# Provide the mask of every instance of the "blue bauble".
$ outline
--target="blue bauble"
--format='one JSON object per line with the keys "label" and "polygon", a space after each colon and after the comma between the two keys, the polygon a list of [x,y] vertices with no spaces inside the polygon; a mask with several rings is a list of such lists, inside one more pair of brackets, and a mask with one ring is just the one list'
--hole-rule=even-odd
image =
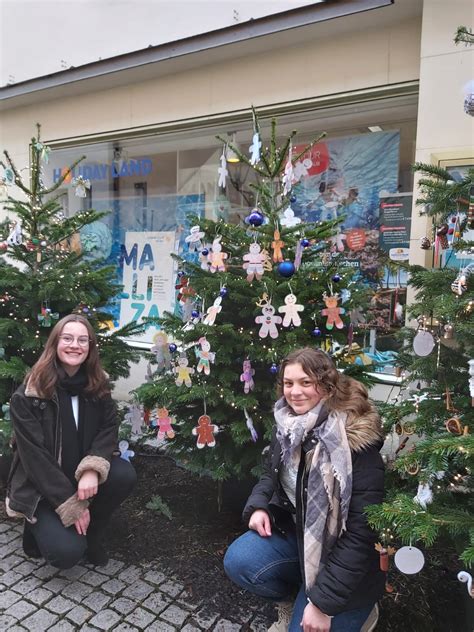
{"label": "blue bauble", "polygon": [[219,292],[219,294],[221,297],[225,297],[227,296],[229,291],[226,287],[222,287]]}
{"label": "blue bauble", "polygon": [[209,254],[209,250],[207,248],[203,248],[201,251],[201,255],[203,256],[207,256]]}
{"label": "blue bauble", "polygon": [[170,343],[169,346],[169,350],[171,353],[175,353],[177,350],[177,345],[174,343]]}
{"label": "blue bauble", "polygon": [[277,364],[273,362],[269,369],[270,373],[275,374],[278,372],[279,368]]}
{"label": "blue bauble", "polygon": [[185,272],[183,271],[178,271],[177,276],[180,277],[184,276],[185,274]]}
{"label": "blue bauble", "polygon": [[296,196],[295,195],[291,195],[290,200],[291,203],[295,203],[297,200]]}
{"label": "blue bauble", "polygon": [[295,272],[295,268],[294,263],[288,260],[286,260],[278,264],[277,269],[278,273],[282,276],[286,278],[288,278],[292,277]]}
{"label": "blue bauble", "polygon": [[334,276],[333,274],[332,281],[336,283],[340,282],[341,278],[341,276],[340,275],[336,273]]}
{"label": "blue bauble", "polygon": [[303,238],[301,241],[301,243],[302,247],[306,248],[310,245],[310,241],[306,238]]}
{"label": "blue bauble", "polygon": [[261,211],[257,209],[255,209],[245,218],[245,222],[253,226],[260,226],[262,225],[264,221],[264,217]]}
{"label": "blue bauble", "polygon": [[200,314],[199,311],[195,310],[192,310],[191,314],[192,318],[199,318]]}
{"label": "blue bauble", "polygon": [[312,330],[311,334],[316,337],[322,336],[321,335],[322,331],[318,328],[320,327],[316,327]]}

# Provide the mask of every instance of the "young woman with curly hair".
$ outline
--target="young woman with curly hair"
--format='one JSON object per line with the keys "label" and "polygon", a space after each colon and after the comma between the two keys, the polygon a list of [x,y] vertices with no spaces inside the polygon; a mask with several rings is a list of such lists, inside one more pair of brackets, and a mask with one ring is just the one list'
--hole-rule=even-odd
{"label": "young woman with curly hair", "polygon": [[[332,360],[321,350],[306,348],[290,353],[281,364],[279,375],[280,398],[274,408],[275,425],[265,471],[249,497],[242,516],[250,529],[229,547],[224,560],[225,571],[234,582],[253,593],[279,602],[280,618],[270,631],[351,632],[374,629],[368,621],[377,619],[377,601],[384,592],[385,577],[379,566],[379,556],[375,549],[376,535],[368,526],[364,512],[365,506],[383,502],[384,468],[379,452],[382,445],[382,432],[379,417],[362,384],[338,372]],[[294,602],[280,602],[297,594]]]}
{"label": "young woman with curly hair", "polygon": [[25,519],[23,543],[25,552],[32,557],[44,557],[52,566],[69,569],[85,555],[89,562],[98,565],[107,564],[108,557],[101,543],[101,537],[112,512],[130,493],[137,478],[130,463],[113,455],[117,447],[118,421],[107,378],[100,364],[95,333],[88,320],[82,316],[71,314],[61,319],[52,330],[40,357],[12,397],[10,407],[14,438],[14,454],[7,487],[7,514]]}

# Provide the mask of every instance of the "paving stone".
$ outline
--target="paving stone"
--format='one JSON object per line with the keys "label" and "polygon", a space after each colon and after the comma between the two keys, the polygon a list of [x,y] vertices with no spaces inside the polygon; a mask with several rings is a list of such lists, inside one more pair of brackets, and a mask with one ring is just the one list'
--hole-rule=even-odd
{"label": "paving stone", "polygon": [[157,615],[168,607],[171,601],[169,596],[159,592],[155,592],[146,599],[141,605],[145,607]]}
{"label": "paving stone", "polygon": [[167,581],[160,585],[160,590],[168,594],[173,597],[177,597],[177,595],[181,593],[184,589],[183,585],[173,581]]}
{"label": "paving stone", "polygon": [[42,565],[43,565],[45,561],[39,560],[40,564],[34,562],[28,561],[24,561],[20,564],[15,567],[15,571],[25,576],[29,576]]}
{"label": "paving stone", "polygon": [[109,580],[102,584],[101,589],[110,594],[115,595],[121,592],[121,591],[128,586],[122,581],[116,578],[114,578]]}
{"label": "paving stone", "polygon": [[62,595],[71,599],[79,603],[92,592],[94,591],[94,587],[84,583],[80,581],[74,581],[67,586],[62,592]]}
{"label": "paving stone", "polygon": [[88,623],[102,630],[108,630],[112,629],[115,624],[118,623],[121,617],[114,610],[107,609],[100,612],[93,617]]}
{"label": "paving stone", "polygon": [[77,565],[69,569],[64,569],[59,572],[59,577],[62,577],[72,581],[76,580],[82,577],[86,573],[88,572],[88,569],[79,565]]}
{"label": "paving stone", "polygon": [[214,632],[240,632],[242,626],[225,619],[220,619],[216,624],[214,628],[213,627]]}
{"label": "paving stone", "polygon": [[59,570],[60,569],[58,569],[47,564],[32,573],[37,577],[41,579],[49,579],[53,577],[58,574]]}
{"label": "paving stone", "polygon": [[78,605],[64,615],[71,621],[78,626],[83,624],[88,619],[93,615],[92,611],[85,608],[80,605]]}
{"label": "paving stone", "polygon": [[123,596],[133,598],[131,599],[143,600],[154,591],[154,587],[151,586],[145,582],[138,580],[132,584],[122,592]]}
{"label": "paving stone", "polygon": [[105,575],[110,576],[116,575],[118,571],[124,567],[124,562],[118,560],[110,559],[107,565],[98,568],[98,572]]}
{"label": "paving stone", "polygon": [[148,611],[143,608],[139,607],[127,616],[125,620],[126,622],[136,626],[138,629],[143,630],[147,629],[147,626],[155,619],[155,615],[152,614]]}
{"label": "paving stone", "polygon": [[37,605],[42,605],[52,597],[54,596],[52,592],[41,587],[39,587],[34,590],[28,593],[27,597],[29,601],[31,601]]}
{"label": "paving stone", "polygon": [[7,530],[7,531],[0,532],[0,544],[5,544],[9,542],[18,537],[18,535],[15,531],[11,530]]}
{"label": "paving stone", "polygon": [[57,623],[53,626],[48,629],[48,632],[74,632],[75,628],[70,622],[66,620],[62,620]]}
{"label": "paving stone", "polygon": [[141,569],[134,566],[130,566],[123,570],[118,576],[119,579],[129,584],[134,583],[141,575]]}
{"label": "paving stone", "polygon": [[153,622],[147,627],[146,632],[176,632],[176,628],[161,620],[158,620],[158,619]]}
{"label": "paving stone", "polygon": [[124,597],[120,597],[112,602],[109,607],[113,608],[121,614],[125,616],[131,612],[136,606],[136,602],[130,599]]}
{"label": "paving stone", "polygon": [[60,595],[58,595],[46,604],[47,609],[55,613],[59,614],[63,614],[67,612],[76,606],[74,602],[68,599],[67,599]]}
{"label": "paving stone", "polygon": [[5,610],[5,614],[14,617],[18,620],[21,620],[37,610],[36,606],[26,601],[26,600],[21,599],[15,603]]}
{"label": "paving stone", "polygon": [[250,623],[250,630],[253,632],[267,632],[268,628],[268,622],[265,618],[260,616],[261,615],[257,615],[254,620]]}
{"label": "paving stone", "polygon": [[191,623],[187,623],[181,630],[180,632],[201,632],[201,629],[195,625]]}
{"label": "paving stone", "polygon": [[191,611],[193,611],[201,607],[202,606],[202,602],[195,602],[191,601],[191,598],[187,592],[188,591],[184,591],[176,601],[178,604]]}
{"label": "paving stone", "polygon": [[113,630],[113,632],[139,632],[139,629],[125,622],[123,622],[116,626]]}
{"label": "paving stone", "polygon": [[13,554],[1,560],[0,561],[0,570],[5,571],[5,572],[15,567],[24,560],[23,559],[23,558],[15,554]]}
{"label": "paving stone", "polygon": [[218,614],[213,612],[206,608],[204,608],[198,612],[194,613],[192,618],[197,622],[200,627],[206,630],[210,628],[215,622],[218,618]]}
{"label": "paving stone", "polygon": [[0,609],[5,609],[9,607],[16,602],[21,598],[19,594],[8,589],[0,593]]}
{"label": "paving stone", "polygon": [[16,583],[22,580],[23,576],[17,573],[13,570],[9,570],[0,577],[0,581],[7,586],[11,586]]}
{"label": "paving stone", "polygon": [[[8,631],[11,632],[25,632],[26,628],[18,624],[19,625],[14,625],[8,628]],[[1,627],[0,629],[2,629]]]}
{"label": "paving stone", "polygon": [[97,591],[90,594],[87,598],[83,600],[82,605],[91,609],[95,612],[99,612],[103,608],[112,600],[112,597],[103,593]]}
{"label": "paving stone", "polygon": [[59,593],[64,591],[69,584],[67,580],[58,577],[54,577],[42,586],[54,593]]}
{"label": "paving stone", "polygon": [[0,558],[3,558],[2,559],[15,552],[18,556],[20,554],[19,545],[18,539],[14,538],[16,539],[12,540],[6,544],[3,544],[0,548]]}
{"label": "paving stone", "polygon": [[161,613],[160,618],[180,627],[188,617],[190,613],[182,608],[174,604],[172,604],[166,609]]}
{"label": "paving stone", "polygon": [[23,621],[22,620],[22,625],[27,628],[31,632],[43,632],[48,629],[58,621],[58,616],[43,609],[36,612]]}
{"label": "paving stone", "polygon": [[149,570],[151,571],[146,572],[143,578],[145,580],[155,585],[158,585],[162,583],[167,579],[165,574],[159,571],[153,570]]}
{"label": "paving stone", "polygon": [[91,570],[89,570],[81,577],[81,581],[91,585],[95,587],[99,586],[107,580],[103,575]]}
{"label": "paving stone", "polygon": [[40,586],[42,582],[38,577],[31,576],[15,584],[12,588],[17,592],[23,595],[27,595],[27,594]]}
{"label": "paving stone", "polygon": [[7,615],[0,615],[0,630],[12,629],[11,628],[11,626],[15,625],[17,621],[15,618]]}
{"label": "paving stone", "polygon": [[3,522],[1,523],[0,524],[0,533],[4,533],[3,532],[12,530],[12,526],[11,523]]}

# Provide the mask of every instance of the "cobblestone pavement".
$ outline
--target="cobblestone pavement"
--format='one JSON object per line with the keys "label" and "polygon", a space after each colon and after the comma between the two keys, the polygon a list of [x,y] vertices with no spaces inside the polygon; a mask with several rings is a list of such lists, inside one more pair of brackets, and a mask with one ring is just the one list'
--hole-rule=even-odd
{"label": "cobblestone pavement", "polygon": [[0,521],[0,630],[43,632],[47,630],[56,632],[110,630],[128,632],[144,630],[152,632],[198,632],[204,630],[219,632],[236,632],[241,631],[265,632],[269,624],[255,608],[242,615],[243,621],[231,621],[225,618],[225,613],[214,612],[212,604],[192,603],[187,596],[185,588],[176,578],[165,575],[156,564],[126,566],[123,562],[111,559],[107,566],[94,568],[87,564],[80,564],[71,569],[62,571],[48,565],[42,560],[30,559],[25,556],[22,549],[22,526],[12,521]]}

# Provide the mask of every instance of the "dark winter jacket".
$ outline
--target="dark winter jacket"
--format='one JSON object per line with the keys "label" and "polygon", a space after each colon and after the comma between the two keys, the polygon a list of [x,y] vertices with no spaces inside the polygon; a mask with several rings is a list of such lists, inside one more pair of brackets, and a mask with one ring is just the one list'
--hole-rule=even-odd
{"label": "dark winter jacket", "polygon": [[[10,409],[14,435],[14,454],[7,486],[6,510],[10,517],[23,517],[31,522],[35,522],[34,515],[39,501],[44,499],[53,507],[66,527],[70,526],[81,516],[89,501],[77,499],[76,488],[63,471],[61,465],[62,427],[59,412],[59,401],[56,393],[51,400],[40,398],[35,390],[29,385],[21,385],[12,396]],[[118,425],[115,405],[110,395],[99,400],[80,396],[81,416],[84,420],[84,430],[83,443],[85,456],[81,460],[75,472],[76,481],[80,478],[85,471],[91,469],[99,474],[99,484],[105,482],[109,471],[112,454],[117,445]]]}
{"label": "dark winter jacket", "polygon": [[[367,505],[382,503],[384,486],[384,467],[379,451],[382,445],[380,423],[375,411],[364,418],[347,421],[346,430],[352,457],[353,475],[352,494],[345,531],[328,554],[319,572],[315,585],[308,592],[306,597],[324,613],[331,616],[353,609],[371,605],[383,595],[386,575],[380,570],[379,555],[375,549],[376,535],[368,525],[363,510]],[[301,459],[297,477],[296,498],[296,525],[292,515],[295,511],[280,483],[281,451],[275,428],[268,456],[266,470],[253,490],[244,509],[243,516],[246,525],[255,509],[267,510],[272,522],[272,528],[285,535],[289,529],[296,530],[302,575],[304,574],[303,551],[303,535],[306,500],[307,471],[305,471],[305,459]],[[302,447],[304,454],[313,449],[317,439],[310,432]],[[323,423],[328,414],[323,410],[317,423]]]}

